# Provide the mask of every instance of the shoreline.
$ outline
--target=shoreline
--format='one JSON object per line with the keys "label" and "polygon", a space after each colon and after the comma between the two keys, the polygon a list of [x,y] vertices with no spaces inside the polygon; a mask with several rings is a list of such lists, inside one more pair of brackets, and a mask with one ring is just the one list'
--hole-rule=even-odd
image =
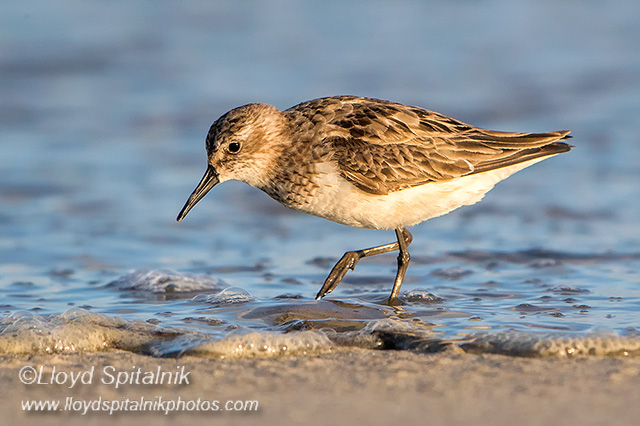
{"label": "shoreline", "polygon": [[[556,424],[567,421],[583,425],[633,425],[640,416],[640,357],[528,358],[486,354],[479,355],[450,351],[431,354],[351,348],[336,348],[330,352],[316,355],[263,358],[216,359],[187,356],[180,358],[157,358],[121,351],[56,355],[0,355],[0,410],[5,424],[36,424],[99,425],[112,423],[115,419],[152,419],[156,425],[173,424],[179,420],[197,424],[301,424],[385,424],[396,422],[457,425],[480,424],[504,425],[523,424],[529,425]],[[220,402],[220,411],[195,411],[151,412],[115,411],[111,414],[89,410],[86,415],[69,411],[26,413],[21,410],[22,400],[121,401],[125,400],[170,400]],[[187,373],[188,383],[143,384],[139,381],[118,386],[98,381],[103,367],[110,367],[112,372],[158,371]],[[45,379],[55,371],[77,376],[94,368],[93,381],[78,379],[72,388],[70,378],[63,384],[23,384],[18,376],[24,367],[42,368]],[[223,411],[226,401],[257,401],[258,411]]]}

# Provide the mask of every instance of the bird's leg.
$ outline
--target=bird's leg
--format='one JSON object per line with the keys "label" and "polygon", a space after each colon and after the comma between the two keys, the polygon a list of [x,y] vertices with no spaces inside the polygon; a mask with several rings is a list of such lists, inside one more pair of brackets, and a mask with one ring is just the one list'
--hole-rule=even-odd
{"label": "bird's leg", "polygon": [[[388,300],[389,305],[393,305],[397,297],[410,261],[410,255],[408,250],[408,246],[412,240],[411,235],[405,228],[400,228],[395,230],[398,241],[399,250],[398,259],[398,268],[393,288]],[[406,234],[410,237],[407,243]]]}
{"label": "bird's leg", "polygon": [[320,299],[334,290],[342,280],[349,269],[353,270],[360,259],[367,257],[390,252],[400,249],[401,254],[398,258],[398,273],[394,285],[394,289],[396,297],[407,268],[409,256],[407,249],[408,245],[412,242],[412,235],[404,227],[396,229],[397,242],[360,250],[346,252],[333,268],[316,297],[316,300]]}

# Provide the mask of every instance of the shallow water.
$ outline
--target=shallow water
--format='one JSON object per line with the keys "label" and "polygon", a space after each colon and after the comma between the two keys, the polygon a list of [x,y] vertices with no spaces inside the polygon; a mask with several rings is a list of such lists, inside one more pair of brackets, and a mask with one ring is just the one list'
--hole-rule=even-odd
{"label": "shallow water", "polygon": [[[557,354],[599,354],[636,353],[640,329],[640,161],[640,60],[638,4],[612,1],[605,10],[594,4],[495,2],[424,5],[420,2],[374,3],[365,10],[355,5],[328,2],[318,11],[312,5],[283,2],[201,2],[187,8],[168,2],[150,9],[139,3],[96,4],[68,1],[6,5],[0,19],[0,322],[0,352],[23,353],[120,348],[163,357],[195,352],[204,356],[297,353],[327,350],[333,345],[434,350],[451,342],[467,350],[536,355],[550,354],[525,342],[567,342]],[[433,109],[481,127],[530,132],[572,128],[576,149],[520,172],[499,185],[480,203],[413,227],[412,262],[402,289],[403,306],[392,308],[383,304],[396,271],[394,254],[364,260],[325,301],[312,300],[331,267],[344,251],[390,242],[394,233],[353,229],[289,211],[256,190],[238,182],[219,185],[179,225],[174,218],[204,171],[204,137],[211,122],[232,107],[257,100],[285,108],[309,98],[344,93],[380,97]]]}

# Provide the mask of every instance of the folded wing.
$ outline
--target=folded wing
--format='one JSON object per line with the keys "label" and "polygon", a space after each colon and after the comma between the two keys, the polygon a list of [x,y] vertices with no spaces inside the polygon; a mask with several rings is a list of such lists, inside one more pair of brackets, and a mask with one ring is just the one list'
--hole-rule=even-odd
{"label": "folded wing", "polygon": [[364,191],[381,195],[434,181],[446,180],[508,166],[537,158],[569,151],[573,146],[560,141],[570,138],[569,131],[558,131],[538,134],[501,132],[479,129],[437,113],[414,107],[366,98],[342,97],[339,104],[331,103],[331,113],[324,116],[328,131],[324,141],[329,144],[342,176]]}

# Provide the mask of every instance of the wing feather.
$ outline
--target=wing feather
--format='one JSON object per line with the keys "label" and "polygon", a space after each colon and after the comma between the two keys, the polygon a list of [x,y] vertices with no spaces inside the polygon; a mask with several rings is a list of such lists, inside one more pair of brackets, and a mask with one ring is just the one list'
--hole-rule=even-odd
{"label": "wing feather", "polygon": [[322,124],[308,130],[322,139],[336,162],[343,177],[364,191],[381,195],[434,181],[446,180],[508,166],[533,159],[569,151],[573,146],[560,141],[570,138],[569,131],[559,131],[544,133],[520,133],[491,131],[474,127],[441,114],[415,107],[375,99],[345,96],[319,99],[298,105],[287,111],[297,110],[298,114],[306,114],[313,110],[312,122]]}

